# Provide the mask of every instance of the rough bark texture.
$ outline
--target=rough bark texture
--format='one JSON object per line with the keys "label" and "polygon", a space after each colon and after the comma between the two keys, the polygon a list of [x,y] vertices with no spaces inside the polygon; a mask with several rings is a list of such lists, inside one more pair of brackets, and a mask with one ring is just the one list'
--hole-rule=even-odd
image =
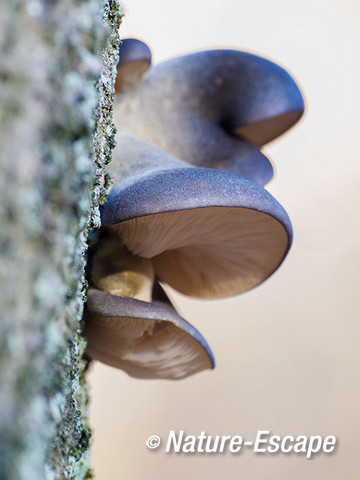
{"label": "rough bark texture", "polygon": [[90,228],[99,226],[98,202],[106,195],[103,172],[114,144],[114,127],[112,123],[112,108],[115,72],[119,44],[118,29],[121,17],[120,5],[115,0],[75,0],[48,1],[43,0],[6,0],[0,4],[0,130],[1,140],[0,163],[0,297],[1,309],[0,334],[0,480],[83,478],[89,477],[88,451],[90,433],[86,423],[87,388],[83,378],[86,362],[81,359],[85,344],[81,334],[81,318],[85,293],[84,271],[87,239]]}

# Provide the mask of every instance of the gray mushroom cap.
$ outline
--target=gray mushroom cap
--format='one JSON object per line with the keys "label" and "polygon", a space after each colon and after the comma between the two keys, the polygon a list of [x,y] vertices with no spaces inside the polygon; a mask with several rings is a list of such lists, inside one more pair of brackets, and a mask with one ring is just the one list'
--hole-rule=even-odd
{"label": "gray mushroom cap", "polygon": [[200,332],[173,311],[165,306],[145,302],[131,298],[118,297],[95,289],[89,289],[85,317],[85,334],[87,338],[87,352],[89,356],[106,364],[123,370],[132,377],[148,379],[180,379],[204,370],[214,368],[215,363],[212,351]]}
{"label": "gray mushroom cap", "polygon": [[297,122],[304,110],[304,102],[299,88],[293,79],[283,68],[261,57],[236,50],[208,50],[178,57],[151,67],[142,80],[129,91],[118,97],[118,106],[115,110],[115,119],[118,130],[129,133],[152,143],[183,160],[198,166],[226,170],[245,177],[264,185],[272,178],[273,170],[270,162],[258,147],[279,136]]}
{"label": "gray mushroom cap", "polygon": [[235,295],[258,285],[276,270],[288,252],[292,239],[291,223],[285,211],[277,201],[258,184],[234,174],[213,169],[194,167],[172,156],[148,143],[120,133],[117,138],[118,144],[111,167],[115,181],[102,212],[102,225],[109,228],[132,252],[143,257],[152,259],[156,273],[161,280],[184,294],[206,298]]}

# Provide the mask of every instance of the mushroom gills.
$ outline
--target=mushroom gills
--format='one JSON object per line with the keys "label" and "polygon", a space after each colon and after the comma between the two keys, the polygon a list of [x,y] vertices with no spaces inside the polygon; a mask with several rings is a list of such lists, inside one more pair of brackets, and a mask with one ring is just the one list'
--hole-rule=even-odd
{"label": "mushroom gills", "polygon": [[204,370],[214,368],[214,358],[209,346],[200,333],[192,326],[173,311],[166,307],[133,299],[126,299],[114,296],[107,293],[91,289],[89,293],[89,301],[86,312],[85,333],[88,341],[87,350],[89,356],[106,364],[123,370],[131,376],[138,378],[180,379]]}
{"label": "mushroom gills", "polygon": [[288,249],[289,238],[284,226],[276,219],[270,215],[250,209],[237,207],[204,207],[194,209],[156,214],[137,218],[113,225],[111,229],[132,252],[146,258],[152,258],[156,274],[163,281],[184,294],[208,298],[232,295],[252,288],[269,276],[281,262]]}
{"label": "mushroom gills", "polygon": [[243,138],[254,145],[261,147],[271,141],[284,132],[291,128],[294,124],[298,122],[304,112],[298,111],[290,111],[278,116],[235,128],[233,132],[236,135]]}

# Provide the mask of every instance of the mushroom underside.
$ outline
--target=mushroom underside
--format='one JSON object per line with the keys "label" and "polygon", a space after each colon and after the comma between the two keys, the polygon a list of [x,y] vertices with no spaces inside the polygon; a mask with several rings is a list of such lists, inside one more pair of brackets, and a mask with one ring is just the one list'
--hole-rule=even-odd
{"label": "mushroom underside", "polygon": [[193,209],[153,214],[140,217],[116,224],[110,228],[132,252],[146,258],[153,258],[155,271],[161,280],[184,294],[204,298],[229,296],[243,292],[259,284],[275,271],[287,253],[290,242],[288,233],[280,221],[268,214],[247,208],[237,207],[203,207]]}
{"label": "mushroom underside", "polygon": [[277,116],[259,121],[235,128],[232,132],[236,135],[243,138],[251,143],[260,147],[276,138],[285,132],[299,120],[303,112],[298,110],[293,110]]}
{"label": "mushroom underside", "polygon": [[169,321],[162,321],[153,319],[124,317],[112,317],[89,315],[86,322],[86,335],[88,340],[87,353],[93,358],[113,367],[120,368],[133,377],[147,379],[180,379],[206,369],[213,369],[213,363],[205,350],[199,345],[198,341]]}
{"label": "mushroom underside", "polygon": [[116,92],[120,92],[136,83],[146,71],[149,67],[149,61],[141,59],[132,62],[128,64],[122,65],[116,80],[115,87]]}

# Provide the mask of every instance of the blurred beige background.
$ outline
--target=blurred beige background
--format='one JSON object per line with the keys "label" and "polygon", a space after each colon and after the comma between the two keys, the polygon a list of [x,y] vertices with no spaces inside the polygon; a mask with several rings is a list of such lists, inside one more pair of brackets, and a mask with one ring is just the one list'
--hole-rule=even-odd
{"label": "blurred beige background", "polygon": [[[91,384],[91,424],[94,430],[92,462],[96,480],[125,480],[239,479],[359,479],[360,457],[358,450],[360,419],[360,320],[359,309],[360,165],[358,147],[360,132],[360,3],[356,0],[254,0],[250,2],[207,0],[126,0],[127,13],[121,29],[122,37],[137,36],[150,43],[156,61],[197,49],[216,47],[233,47],[264,55],[286,67],[299,81],[307,100],[307,113],[303,121],[291,132],[265,148],[276,166],[276,174],[268,188],[289,213],[295,232],[293,248],[281,268],[260,287],[237,298],[215,301],[197,301],[173,293],[172,298],[184,317],[201,330],[215,352],[218,368],[178,382],[142,381],[129,378],[123,372],[95,363],[88,378]],[[240,435],[253,440],[258,429],[270,429],[274,434],[337,435],[337,453],[307,460],[301,455],[255,455],[249,449],[240,454],[196,455],[165,454],[165,448],[153,451],[146,449],[145,442],[151,434],[158,434],[165,443],[170,429],[185,430],[187,434]]]}

